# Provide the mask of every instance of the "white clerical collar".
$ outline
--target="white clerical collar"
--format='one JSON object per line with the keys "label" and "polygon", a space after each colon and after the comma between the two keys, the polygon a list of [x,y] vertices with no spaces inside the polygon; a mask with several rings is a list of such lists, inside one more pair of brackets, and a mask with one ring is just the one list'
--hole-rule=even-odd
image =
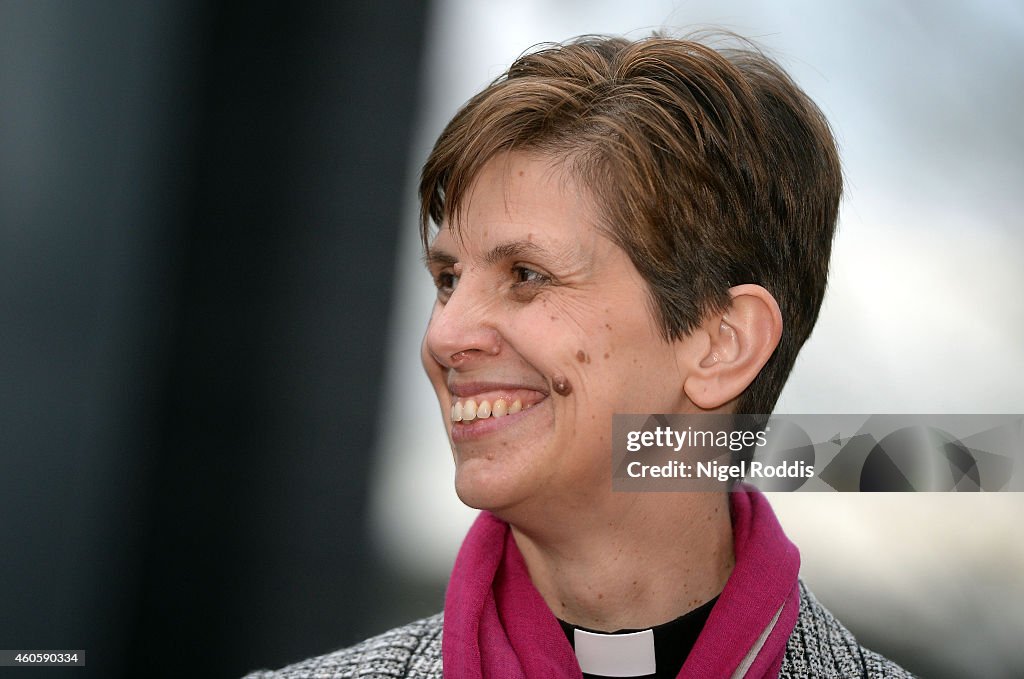
{"label": "white clerical collar", "polygon": [[650,629],[637,632],[617,634],[604,634],[596,633],[574,628],[574,645],[577,658],[583,673],[608,677],[638,677],[656,674],[654,632]]}

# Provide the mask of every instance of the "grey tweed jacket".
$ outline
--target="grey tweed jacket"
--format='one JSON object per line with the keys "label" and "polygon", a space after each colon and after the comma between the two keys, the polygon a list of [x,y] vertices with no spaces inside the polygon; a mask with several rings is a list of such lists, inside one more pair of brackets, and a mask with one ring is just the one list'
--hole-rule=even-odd
{"label": "grey tweed jacket", "polygon": [[[346,649],[300,662],[275,671],[258,671],[250,674],[244,679],[442,679],[441,645],[443,614],[433,616],[389,631]],[[779,679],[813,678],[836,679],[862,678],[867,679],[900,679],[914,676],[891,661],[859,645],[855,638],[813,595],[800,581],[800,605],[797,623],[789,639]]]}

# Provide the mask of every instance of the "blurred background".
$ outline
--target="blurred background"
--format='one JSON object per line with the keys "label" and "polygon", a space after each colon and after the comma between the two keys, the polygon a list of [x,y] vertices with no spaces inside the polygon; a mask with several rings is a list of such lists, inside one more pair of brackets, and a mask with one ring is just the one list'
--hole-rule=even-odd
{"label": "blurred background", "polygon": [[[819,322],[780,401],[778,412],[1024,413],[1023,131],[1016,119],[1024,97],[1024,8],[1015,2],[759,2],[452,0],[264,6],[244,12],[226,2],[0,2],[0,649],[87,649],[86,676],[232,676],[330,651],[441,608],[446,576],[472,514],[452,492],[452,466],[432,393],[418,365],[418,347],[433,294],[417,257],[415,182],[431,143],[457,108],[532,44],[588,33],[643,34],[715,24],[753,38],[767,48],[819,104],[836,129],[848,179],[830,289]],[[1024,495],[791,495],[772,497],[784,526],[802,550],[804,579],[863,642],[926,677],[1024,677]]]}

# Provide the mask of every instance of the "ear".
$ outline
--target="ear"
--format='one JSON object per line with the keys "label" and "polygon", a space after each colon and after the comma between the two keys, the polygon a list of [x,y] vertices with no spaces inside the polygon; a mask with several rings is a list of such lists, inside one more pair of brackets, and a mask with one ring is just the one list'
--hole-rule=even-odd
{"label": "ear", "polygon": [[684,383],[684,390],[688,398],[697,406],[706,410],[717,409],[736,399],[753,381],[767,362],[780,341],[783,324],[778,303],[766,289],[758,285],[746,284],[730,288],[731,303],[727,311],[709,316],[699,330],[708,340],[699,344],[698,356],[691,355],[691,368]]}

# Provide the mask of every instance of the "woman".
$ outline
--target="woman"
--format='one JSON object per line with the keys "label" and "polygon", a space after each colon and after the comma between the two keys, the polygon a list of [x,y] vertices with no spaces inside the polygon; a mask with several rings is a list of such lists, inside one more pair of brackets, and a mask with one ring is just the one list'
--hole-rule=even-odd
{"label": "woman", "polygon": [[821,305],[842,184],[836,147],[822,114],[777,65],[753,49],[717,51],[699,42],[653,37],[642,41],[589,37],[526,55],[464,107],[444,130],[424,168],[420,190],[425,258],[438,294],[422,346],[422,360],[438,399],[456,463],[456,490],[464,503],[483,510],[459,551],[442,614],[387,633],[352,648],[261,676],[553,677],[618,676],[696,677],[906,676],[901,668],[862,647],[798,582],[799,552],[785,537],[763,495],[741,485],[729,493],[612,493],[610,466],[612,416],[617,413],[770,413]]}

